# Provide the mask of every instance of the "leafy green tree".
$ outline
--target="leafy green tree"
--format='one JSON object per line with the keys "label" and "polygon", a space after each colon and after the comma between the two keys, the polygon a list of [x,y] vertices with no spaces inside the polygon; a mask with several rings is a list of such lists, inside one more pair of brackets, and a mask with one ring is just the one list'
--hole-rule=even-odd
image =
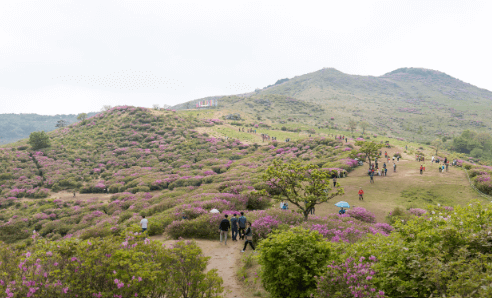
{"label": "leafy green tree", "polygon": [[82,121],[83,121],[87,118],[87,114],[86,113],[82,113],[77,116],[77,120]]}
{"label": "leafy green tree", "polygon": [[434,141],[433,140],[431,144],[436,150],[436,155],[438,155],[438,151],[441,147],[442,149],[443,144],[442,140],[438,138],[437,137]]}
{"label": "leafy green tree", "polygon": [[37,150],[41,148],[45,148],[50,146],[50,140],[48,135],[43,131],[39,131],[37,132],[33,132],[30,134],[28,143],[30,144],[33,150]]}
{"label": "leafy green tree", "polygon": [[371,167],[371,160],[377,157],[378,155],[378,150],[382,148],[384,144],[378,144],[374,142],[362,141],[356,141],[355,144],[361,147],[357,150],[353,150],[351,154],[351,158],[356,158],[359,153],[363,153],[365,157],[364,160],[368,160],[369,168]]}
{"label": "leafy green tree", "polygon": [[352,119],[349,119],[349,127],[352,133],[353,133],[353,132],[356,128],[358,123],[356,123],[358,122]]}
{"label": "leafy green tree", "polygon": [[364,134],[366,129],[369,127],[369,123],[365,121],[363,121],[359,123],[359,127],[361,127],[363,131],[362,130],[362,134]]}
{"label": "leafy green tree", "polygon": [[259,245],[260,254],[257,262],[261,265],[261,279],[264,287],[270,294],[272,298],[302,298],[309,297],[316,290],[316,283],[315,276],[319,276],[325,269],[330,253],[331,243],[326,241],[317,231],[310,231],[298,227],[282,232],[274,231],[268,238],[263,240]]}
{"label": "leafy green tree", "polygon": [[326,202],[335,197],[344,193],[343,188],[337,188],[335,192],[330,192],[332,189],[329,182],[331,177],[331,172],[321,170],[317,165],[308,164],[302,166],[300,162],[293,162],[286,164],[279,160],[274,160],[271,166],[268,167],[263,177],[266,183],[270,185],[271,191],[269,194],[265,190],[259,191],[263,195],[270,195],[275,201],[279,202],[285,200],[298,207],[298,212],[304,215],[305,220],[307,220],[310,209],[316,205]]}
{"label": "leafy green tree", "polygon": [[68,125],[68,122],[66,120],[62,119],[58,120],[56,125],[54,126],[58,128],[62,128]]}

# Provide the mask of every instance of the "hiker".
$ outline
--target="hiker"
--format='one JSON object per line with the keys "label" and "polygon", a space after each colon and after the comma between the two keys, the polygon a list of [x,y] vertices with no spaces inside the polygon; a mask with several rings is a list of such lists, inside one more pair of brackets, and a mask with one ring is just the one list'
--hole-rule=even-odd
{"label": "hiker", "polygon": [[381,170],[378,168],[377,167],[378,172],[378,176],[381,176]]}
{"label": "hiker", "polygon": [[439,173],[443,172],[442,171],[441,165],[439,163]]}
{"label": "hiker", "polygon": [[340,178],[340,170],[337,170],[337,178]]}
{"label": "hiker", "polygon": [[310,214],[315,215],[315,207],[314,206],[310,208]]}
{"label": "hiker", "polygon": [[[244,240],[244,233],[246,226],[246,224],[247,220],[245,216],[244,218],[244,212],[240,212],[241,216],[238,220],[239,226],[239,235],[241,240]],[[285,205],[284,203],[284,207],[285,209]]]}
{"label": "hiker", "polygon": [[387,155],[387,151],[385,151],[385,158],[387,158],[388,154]]}
{"label": "hiker", "polygon": [[444,162],[445,165],[447,162],[447,157],[445,157]]}
{"label": "hiker", "polygon": [[444,164],[446,165],[446,172],[448,172],[449,160],[448,163]]}
{"label": "hiker", "polygon": [[370,173],[370,183],[374,183],[374,178],[373,180],[374,174],[374,169],[372,169]]}
{"label": "hiker", "polygon": [[363,196],[364,192],[360,186],[360,190],[358,192],[359,196],[359,200],[363,200]]}
{"label": "hiker", "polygon": [[336,187],[337,179],[336,177],[333,177],[333,187]]}
{"label": "hiker", "polygon": [[420,168],[420,173],[422,176],[423,172],[423,165],[421,165]]}
{"label": "hiker", "polygon": [[220,242],[222,242],[224,238],[225,245],[227,245],[227,238],[228,230],[230,227],[230,223],[228,219],[227,220],[228,216],[229,215],[225,214],[225,218],[221,221],[219,226],[220,238]]}
{"label": "hiker", "polygon": [[284,203],[282,208],[283,210],[287,210],[288,208],[288,203]]}
{"label": "hiker", "polygon": [[342,207],[339,211],[339,215],[345,214],[345,211]]}
{"label": "hiker", "polygon": [[443,173],[445,169],[445,165],[443,163],[442,167],[442,171]]}
{"label": "hiker", "polygon": [[394,172],[396,172],[396,164],[395,163],[393,164]]}
{"label": "hiker", "polygon": [[142,229],[142,233],[143,233],[147,230],[148,226],[148,221],[145,217],[145,215],[142,215],[142,220],[140,221],[140,225]]}
{"label": "hiker", "polygon": [[347,144],[348,142],[348,138],[345,138],[346,142]]}
{"label": "hiker", "polygon": [[282,200],[280,203],[280,209],[283,209],[284,203]]}
{"label": "hiker", "polygon": [[387,176],[387,168],[385,168],[384,171],[385,174],[383,175]]}
{"label": "hiker", "polygon": [[245,234],[246,238],[244,248],[240,251],[244,253],[248,243],[249,243],[254,252],[255,248],[253,245],[252,238],[253,236],[251,226],[251,222],[249,222],[247,223],[248,227]]}
{"label": "hiker", "polygon": [[431,161],[431,163],[434,163],[435,158],[436,157],[432,156]]}
{"label": "hiker", "polygon": [[384,161],[383,165],[383,168],[386,169],[386,163]]}
{"label": "hiker", "polygon": [[397,158],[397,162],[399,162],[400,156],[398,154]]}
{"label": "hiker", "polygon": [[73,197],[76,197],[76,192],[74,190],[73,195]]}
{"label": "hiker", "polygon": [[238,224],[237,214],[233,214],[233,218],[232,216],[230,223],[231,221],[232,242],[233,241],[237,241],[238,228]]}

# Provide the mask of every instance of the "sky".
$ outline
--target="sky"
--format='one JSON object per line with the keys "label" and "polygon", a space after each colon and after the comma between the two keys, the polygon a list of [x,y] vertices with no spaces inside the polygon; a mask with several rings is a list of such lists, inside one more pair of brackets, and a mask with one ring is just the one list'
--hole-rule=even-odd
{"label": "sky", "polygon": [[349,74],[378,76],[402,67],[420,67],[438,70],[478,87],[492,90],[491,68],[490,14],[492,10],[492,1],[417,0],[403,1],[380,0],[344,1],[212,1],[163,0],[159,1],[96,0],[73,1],[65,0],[39,1],[1,0],[0,5],[0,113],[75,114],[100,110],[103,105],[130,105],[146,107],[172,105],[209,96],[247,93],[274,83],[280,78],[290,78],[330,67]]}

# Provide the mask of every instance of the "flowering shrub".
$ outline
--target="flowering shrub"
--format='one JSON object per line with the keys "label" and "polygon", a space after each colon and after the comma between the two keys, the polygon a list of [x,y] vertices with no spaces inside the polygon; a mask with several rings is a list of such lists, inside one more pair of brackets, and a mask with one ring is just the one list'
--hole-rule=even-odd
{"label": "flowering shrub", "polygon": [[365,222],[372,223],[376,222],[375,215],[371,212],[362,207],[355,207],[353,208],[348,210],[347,213],[349,216]]}
{"label": "flowering shrub", "polygon": [[150,240],[132,236],[124,238],[93,239],[86,241],[69,240],[57,242],[47,242],[39,240],[34,247],[18,252],[11,249],[0,243],[0,254],[4,262],[0,265],[3,273],[0,277],[0,291],[8,297],[145,297],[162,297],[174,293],[178,295],[194,295],[206,293],[206,297],[218,297],[222,290],[221,279],[214,270],[204,273],[208,258],[202,256],[201,251],[195,243],[182,241],[169,248]]}
{"label": "flowering shrub", "polygon": [[344,263],[340,264],[333,263],[327,266],[327,272],[317,279],[317,288],[315,297],[331,297],[333,293],[338,293],[337,297],[345,297],[349,298],[354,297],[365,297],[384,298],[385,296],[383,291],[377,290],[371,282],[370,282],[376,273],[372,268],[372,266],[377,260],[374,256],[370,256],[368,261],[362,256],[357,263],[353,258],[348,258]]}

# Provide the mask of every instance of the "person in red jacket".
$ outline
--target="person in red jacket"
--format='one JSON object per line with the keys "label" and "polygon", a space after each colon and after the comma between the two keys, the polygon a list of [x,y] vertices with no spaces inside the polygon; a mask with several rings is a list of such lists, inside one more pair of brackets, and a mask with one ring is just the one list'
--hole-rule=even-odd
{"label": "person in red jacket", "polygon": [[363,200],[363,196],[364,192],[361,187],[360,190],[358,192],[359,196],[359,200]]}

